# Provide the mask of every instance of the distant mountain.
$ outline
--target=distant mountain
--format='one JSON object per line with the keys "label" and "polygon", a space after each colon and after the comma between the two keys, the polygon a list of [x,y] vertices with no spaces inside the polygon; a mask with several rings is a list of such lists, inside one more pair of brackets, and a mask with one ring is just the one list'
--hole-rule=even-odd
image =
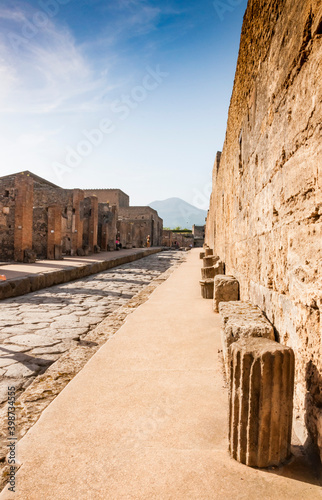
{"label": "distant mountain", "polygon": [[163,220],[163,226],[173,229],[179,226],[182,228],[192,229],[192,225],[204,225],[207,212],[192,205],[179,198],[171,198],[161,201],[155,201],[149,204],[149,206],[157,211],[159,215]]}

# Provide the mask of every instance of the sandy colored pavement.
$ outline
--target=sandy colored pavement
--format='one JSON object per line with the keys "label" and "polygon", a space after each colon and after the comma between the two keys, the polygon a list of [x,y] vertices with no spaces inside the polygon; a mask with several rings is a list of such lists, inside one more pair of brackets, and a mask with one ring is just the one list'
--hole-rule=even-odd
{"label": "sandy colored pavement", "polygon": [[200,263],[196,250],[189,254],[187,262],[181,265],[164,284],[157,288],[148,301],[137,309],[115,336],[101,348],[44,412],[37,423],[18,444],[18,459],[22,465],[16,477],[16,493],[1,492],[0,499],[32,500],[55,499],[69,500],[168,499],[239,499],[310,500],[322,498],[322,491],[311,472],[297,459],[284,468],[267,471],[248,468],[230,458],[227,451],[227,392],[224,386],[221,361],[218,352],[221,348],[220,341],[219,316],[212,313],[212,301],[201,300],[199,287]]}

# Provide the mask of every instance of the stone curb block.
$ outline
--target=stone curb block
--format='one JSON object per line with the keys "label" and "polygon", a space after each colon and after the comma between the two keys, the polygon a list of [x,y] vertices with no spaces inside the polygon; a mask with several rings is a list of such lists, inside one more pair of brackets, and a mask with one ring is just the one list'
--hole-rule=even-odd
{"label": "stone curb block", "polygon": [[17,278],[11,279],[0,283],[0,300],[19,296],[45,288],[76,280],[85,277],[125,264],[132,262],[153,254],[161,252],[159,248],[144,250],[138,253],[106,261],[92,263],[78,267],[70,267],[60,270]]}

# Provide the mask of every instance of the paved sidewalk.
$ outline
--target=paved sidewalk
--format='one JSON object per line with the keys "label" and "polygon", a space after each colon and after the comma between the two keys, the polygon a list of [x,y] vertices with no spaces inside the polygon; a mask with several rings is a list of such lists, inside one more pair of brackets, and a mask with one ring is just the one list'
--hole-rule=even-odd
{"label": "paved sidewalk", "polygon": [[66,257],[62,260],[57,261],[45,260],[40,260],[33,264],[15,263],[0,263],[0,275],[5,275],[7,279],[4,281],[0,281],[0,300],[13,297],[19,296],[52,286],[64,283],[110,269],[117,266],[131,262],[152,254],[160,252],[163,248],[157,247],[151,248],[129,249],[117,251],[100,253],[82,257]]}
{"label": "paved sidewalk", "polygon": [[65,256],[63,260],[37,260],[36,263],[30,264],[12,262],[14,263],[8,263],[0,262],[0,275],[5,275],[8,281],[9,280],[37,274],[57,271],[72,267],[80,267],[88,264],[92,264],[98,262],[109,261],[121,258],[125,256],[137,254],[148,249],[123,249],[118,251],[102,252],[99,253],[81,257],[77,256]]}
{"label": "paved sidewalk", "polygon": [[296,499],[322,499],[321,488],[315,484],[313,474],[296,460],[287,467],[268,471],[252,469],[233,461],[227,453],[227,391],[224,387],[221,360],[217,350],[221,350],[220,340],[219,317],[212,312],[212,302],[201,299],[199,287],[200,265],[197,251],[191,251],[187,260],[151,295],[150,299],[133,313],[115,336],[103,346],[44,412],[38,422],[18,444],[18,459],[22,465],[16,477],[16,493],[1,492],[0,499],[32,500],[55,499],[81,500],[156,499],[164,500],[207,499]]}

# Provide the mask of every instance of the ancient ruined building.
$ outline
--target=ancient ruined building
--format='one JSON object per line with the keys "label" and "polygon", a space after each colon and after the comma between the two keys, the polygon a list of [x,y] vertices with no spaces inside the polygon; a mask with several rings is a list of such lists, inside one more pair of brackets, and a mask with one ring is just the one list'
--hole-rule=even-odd
{"label": "ancient ruined building", "polygon": [[321,322],[322,300],[322,97],[322,0],[250,0],[245,14],[236,74],[230,107],[225,141],[222,154],[218,153],[213,172],[213,189],[207,221],[206,241],[225,262],[227,274],[234,275],[240,282],[242,300],[249,300],[262,309],[275,328],[275,336],[281,343],[294,348],[296,372],[295,389],[294,429],[302,443],[312,443],[319,448],[322,458],[322,329]]}
{"label": "ancient ruined building", "polygon": [[[130,210],[136,211],[136,207],[129,207],[129,196],[117,189],[85,191],[80,189],[64,189],[27,171],[0,178],[0,261],[33,261],[37,258],[59,259],[64,255],[82,255],[102,250],[114,250],[117,236],[121,231],[122,218],[118,213],[125,207]],[[146,213],[152,211],[154,215],[139,241],[142,245],[138,244],[135,228],[143,224],[136,221],[131,225],[132,235],[120,239],[124,249],[146,245],[146,238],[153,228],[152,221],[156,220],[156,230],[151,243],[156,246],[161,244],[162,222],[157,213],[148,207],[143,207],[139,212],[142,217],[146,217]]]}
{"label": "ancient ruined building", "polygon": [[100,202],[114,203],[118,206],[117,234],[123,247],[133,247],[140,248],[145,246],[149,237],[151,246],[158,246],[162,244],[162,239],[163,221],[158,215],[157,211],[148,206],[130,206],[129,196],[117,189],[94,189],[92,190],[85,190],[85,196],[93,195],[97,196]]}

